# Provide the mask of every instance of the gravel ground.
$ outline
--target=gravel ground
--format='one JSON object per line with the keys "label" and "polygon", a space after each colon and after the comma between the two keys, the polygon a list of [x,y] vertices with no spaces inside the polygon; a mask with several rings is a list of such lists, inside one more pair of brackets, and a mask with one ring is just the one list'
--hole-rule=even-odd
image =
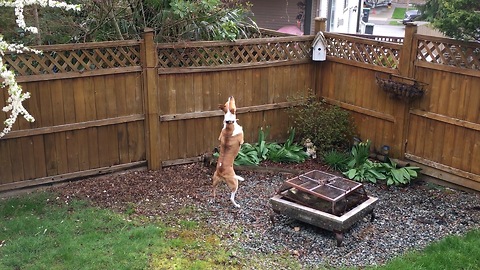
{"label": "gravel ground", "polygon": [[[272,173],[244,171],[236,171],[246,179],[240,185],[236,201],[243,207],[237,210],[229,200],[229,193],[225,185],[221,185],[217,193],[217,201],[213,201],[211,195],[211,176],[214,170],[197,163],[169,167],[159,171],[130,171],[72,182],[52,188],[61,194],[61,199],[67,201],[74,197],[88,199],[96,205],[123,212],[134,210],[136,215],[145,215],[153,219],[159,219],[168,223],[182,218],[205,223],[220,236],[226,244],[243,251],[241,257],[260,253],[267,254],[287,253],[297,260],[307,269],[317,265],[329,265],[334,267],[379,265],[407,251],[421,248],[448,235],[462,234],[473,228],[478,228],[480,223],[480,195],[436,186],[419,180],[406,187],[387,187],[380,185],[364,184],[368,195],[379,198],[375,210],[375,219],[370,222],[370,216],[366,216],[351,227],[344,235],[343,246],[337,247],[333,233],[292,219],[286,216],[273,213],[268,200],[273,196],[284,181],[292,177],[289,173]],[[326,170],[324,166],[313,161],[301,164],[291,165],[282,165],[282,167],[305,172],[313,169]]]}

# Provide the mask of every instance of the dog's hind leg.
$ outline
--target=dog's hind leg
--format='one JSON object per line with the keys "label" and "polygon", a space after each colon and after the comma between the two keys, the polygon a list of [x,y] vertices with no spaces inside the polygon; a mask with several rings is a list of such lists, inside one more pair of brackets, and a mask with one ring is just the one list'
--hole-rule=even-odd
{"label": "dog's hind leg", "polygon": [[212,178],[213,183],[212,186],[213,190],[212,188],[213,194],[213,200],[216,201],[216,189],[219,184],[220,184],[221,180],[221,178],[215,173]]}
{"label": "dog's hind leg", "polygon": [[235,196],[237,192],[238,188],[238,181],[237,176],[234,177],[230,179],[232,180],[228,181],[227,180],[227,185],[230,187],[231,193],[230,199],[232,203],[233,203],[235,207],[240,208],[240,206],[235,200]]}
{"label": "dog's hind leg", "polygon": [[232,203],[233,203],[235,207],[240,208],[240,206],[237,202],[236,204],[235,197],[237,190],[236,190],[232,192],[231,195],[230,199]]}

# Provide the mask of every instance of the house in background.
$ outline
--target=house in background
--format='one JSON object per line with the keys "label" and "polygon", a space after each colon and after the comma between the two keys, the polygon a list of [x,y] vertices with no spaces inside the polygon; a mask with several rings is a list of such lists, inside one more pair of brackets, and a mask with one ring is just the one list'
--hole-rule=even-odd
{"label": "house in background", "polygon": [[362,0],[279,0],[281,1],[249,0],[252,5],[253,18],[259,27],[275,30],[283,28],[289,29],[296,28],[300,29],[300,33],[307,34],[314,34],[314,22],[316,17],[320,17],[327,18],[327,31],[331,32],[352,33],[360,33],[360,26],[363,2]]}

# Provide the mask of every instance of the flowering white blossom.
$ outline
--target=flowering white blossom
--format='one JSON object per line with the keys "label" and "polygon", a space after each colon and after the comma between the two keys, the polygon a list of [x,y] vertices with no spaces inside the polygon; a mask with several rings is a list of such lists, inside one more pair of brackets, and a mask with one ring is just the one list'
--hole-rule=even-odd
{"label": "flowering white blossom", "polygon": [[[40,53],[40,51],[30,49],[21,44],[11,44],[3,40],[3,37],[0,33],[0,77],[3,81],[0,87],[8,89],[8,94],[7,105],[1,110],[11,115],[4,121],[5,127],[0,133],[0,138],[1,138],[10,131],[14,123],[16,122],[18,115],[22,115],[27,121],[31,122],[35,121],[34,117],[30,115],[23,105],[23,102],[30,97],[30,93],[26,92],[23,92],[21,86],[16,81],[14,72],[8,70],[3,60],[5,52],[9,51],[19,53],[26,51],[31,51],[36,53]],[[64,2],[49,0],[0,0],[0,7],[13,7],[15,11],[16,21],[17,25],[26,31],[26,32],[37,33],[38,29],[35,27],[27,26],[23,14],[25,6],[36,5],[43,7],[52,7],[61,8],[67,10],[80,10],[80,5],[71,5]]]}

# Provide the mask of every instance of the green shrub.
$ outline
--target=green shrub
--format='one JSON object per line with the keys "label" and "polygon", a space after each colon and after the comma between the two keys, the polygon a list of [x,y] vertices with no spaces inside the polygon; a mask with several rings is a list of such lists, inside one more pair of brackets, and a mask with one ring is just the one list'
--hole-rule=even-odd
{"label": "green shrub", "polygon": [[275,143],[271,143],[267,146],[268,150],[267,155],[267,159],[276,162],[293,162],[300,163],[305,161],[308,156],[306,152],[303,150],[303,146],[297,145],[299,144],[294,143],[295,129],[291,129],[289,137],[286,142],[282,145]]}
{"label": "green shrub", "polygon": [[307,98],[297,100],[301,103],[288,109],[288,115],[291,120],[299,136],[303,140],[309,137],[316,147],[318,153],[323,154],[331,150],[338,149],[348,149],[354,133],[354,126],[349,113],[337,106],[329,105],[324,102],[316,100],[315,96],[311,95]]}
{"label": "green shrub", "polygon": [[395,162],[387,157],[385,162],[377,162],[369,159],[371,141],[367,140],[366,142],[361,142],[358,144],[353,146],[351,152],[350,159],[347,164],[347,168],[343,172],[348,178],[360,182],[368,181],[374,183],[378,180],[384,180],[388,186],[393,185],[409,184],[410,181],[418,177],[418,173],[421,169],[419,167],[407,166],[399,168]]}
{"label": "green shrub", "polygon": [[[284,144],[273,142],[268,143],[265,141],[266,135],[263,129],[260,129],[257,143],[253,144],[247,143],[242,144],[239,152],[234,162],[234,165],[258,165],[261,161],[268,160],[275,162],[294,162],[299,163],[304,161],[308,157],[307,153],[303,149],[303,147],[295,143],[294,144],[295,130],[292,128],[289,133],[289,137]],[[218,159],[219,153],[214,153],[214,157]]]}
{"label": "green shrub", "polygon": [[341,152],[337,150],[329,150],[331,151],[327,152],[323,155],[323,159],[326,165],[331,169],[337,171],[345,171],[347,168],[347,164],[350,159],[350,157],[347,153]]}

